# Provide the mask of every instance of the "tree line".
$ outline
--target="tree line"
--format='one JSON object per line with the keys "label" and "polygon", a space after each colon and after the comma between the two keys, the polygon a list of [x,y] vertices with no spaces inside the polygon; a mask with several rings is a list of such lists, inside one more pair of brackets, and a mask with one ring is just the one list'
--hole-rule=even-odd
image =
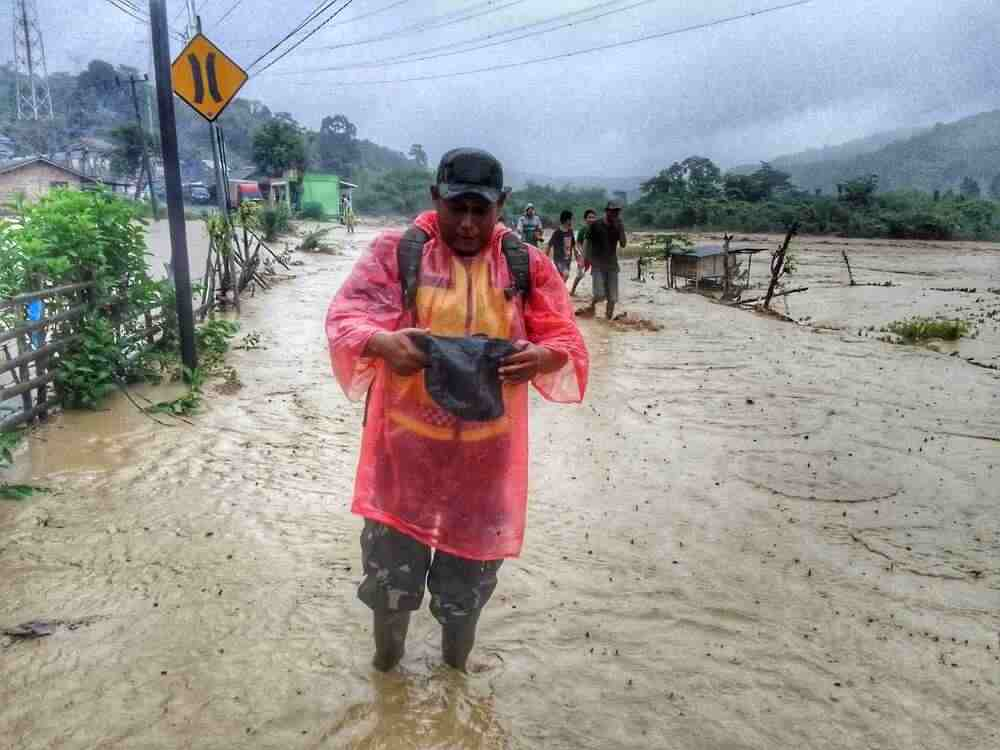
{"label": "tree line", "polygon": [[[723,173],[709,158],[694,156],[675,163],[641,185],[641,198],[629,208],[632,224],[653,228],[671,228],[763,232],[781,231],[797,222],[802,233],[835,234],[852,237],[911,239],[1000,239],[1000,207],[995,200],[983,200],[981,186],[970,177],[963,181],[959,191],[927,193],[914,190],[879,191],[879,175],[871,174],[837,183],[835,196],[818,191],[803,191],[794,185],[789,174],[764,161],[753,173]],[[1000,178],[989,185],[992,197],[1000,200]]]}

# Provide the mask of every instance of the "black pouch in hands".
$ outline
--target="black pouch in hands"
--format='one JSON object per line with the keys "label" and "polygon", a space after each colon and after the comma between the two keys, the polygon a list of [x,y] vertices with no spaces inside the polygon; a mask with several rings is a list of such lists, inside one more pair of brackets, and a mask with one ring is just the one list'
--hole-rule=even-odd
{"label": "black pouch in hands", "polygon": [[518,351],[510,341],[479,336],[457,338],[428,336],[414,337],[415,344],[427,355],[429,362],[424,374],[426,388],[437,405],[462,420],[483,422],[496,420],[505,413],[499,371],[501,361]]}

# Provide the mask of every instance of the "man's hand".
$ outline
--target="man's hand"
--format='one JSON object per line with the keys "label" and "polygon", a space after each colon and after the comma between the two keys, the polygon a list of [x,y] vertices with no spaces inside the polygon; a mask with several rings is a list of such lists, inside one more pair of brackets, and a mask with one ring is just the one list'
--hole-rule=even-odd
{"label": "man's hand", "polygon": [[384,361],[394,373],[404,376],[415,374],[429,365],[428,357],[415,345],[414,338],[427,335],[428,331],[424,329],[408,328],[393,332],[380,332],[373,335],[369,341],[365,351],[366,356],[378,357]]}
{"label": "man's hand", "polygon": [[512,384],[520,384],[529,382],[538,375],[557,370],[564,364],[565,357],[547,348],[538,346],[522,339],[514,344],[518,351],[514,354],[504,359],[499,370],[500,377],[502,382]]}

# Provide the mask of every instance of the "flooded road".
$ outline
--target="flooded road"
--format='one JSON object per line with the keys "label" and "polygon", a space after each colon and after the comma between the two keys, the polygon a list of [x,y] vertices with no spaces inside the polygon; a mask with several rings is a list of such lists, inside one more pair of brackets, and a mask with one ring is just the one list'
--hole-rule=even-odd
{"label": "flooded road", "polygon": [[[401,671],[383,676],[371,670],[370,613],[356,598],[361,520],[347,512],[360,436],[361,406],[346,403],[330,374],[322,325],[328,301],[373,230],[362,230],[340,256],[301,254],[297,277],[245,301],[241,334],[260,333],[261,346],[229,355],[245,386],[235,394],[212,393],[194,426],[161,427],[118,399],[104,413],[63,415],[33,436],[8,480],[41,483],[54,492],[19,503],[0,502],[0,627],[32,620],[61,621],[52,636],[26,641],[0,637],[0,746],[16,748],[828,748],[990,748],[1000,746],[1000,403],[997,374],[952,357],[854,335],[854,321],[812,329],[726,307],[696,296],[623,281],[623,309],[664,325],[659,333],[632,331],[597,320],[581,321],[592,354],[591,387],[582,407],[533,402],[531,495],[525,555],[504,565],[496,595],[483,614],[474,675],[460,676],[440,666],[437,625],[426,609],[414,618]],[[793,317],[820,315],[800,309],[809,293],[789,300]]]}

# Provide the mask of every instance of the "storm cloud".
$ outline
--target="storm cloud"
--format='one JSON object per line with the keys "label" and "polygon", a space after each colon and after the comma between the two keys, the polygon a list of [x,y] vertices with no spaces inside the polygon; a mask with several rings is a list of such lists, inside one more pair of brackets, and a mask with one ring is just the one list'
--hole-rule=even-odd
{"label": "storm cloud", "polygon": [[[559,0],[554,2],[447,0],[395,3],[390,0],[356,0],[332,24],[247,85],[243,93],[316,129],[323,116],[343,112],[358,126],[359,136],[405,151],[411,143],[422,143],[433,160],[455,145],[479,145],[497,152],[509,169],[551,175],[648,175],[691,153],[709,156],[723,165],[752,162],[807,148],[830,145],[883,130],[933,124],[997,107],[1000,5],[993,0],[816,0],[801,6],[684,33],[540,63],[474,74],[401,82],[393,81],[457,73],[593,48],[734,16],[782,3],[763,0],[652,1],[592,21],[476,51],[403,64],[324,71],[318,69],[372,63],[423,50],[449,51],[449,46],[597,4],[594,0]],[[77,70],[96,57],[149,69],[148,29],[102,0],[81,1],[70,13],[59,0],[39,0],[50,70]],[[246,66],[316,7],[316,0],[244,0],[221,27],[216,23],[236,0],[200,0],[205,33]],[[490,11],[469,20],[406,33],[394,32],[463,9]],[[167,4],[178,29],[184,29],[183,2]],[[632,6],[636,0],[625,0],[605,8]],[[387,39],[363,41],[382,33]]]}

